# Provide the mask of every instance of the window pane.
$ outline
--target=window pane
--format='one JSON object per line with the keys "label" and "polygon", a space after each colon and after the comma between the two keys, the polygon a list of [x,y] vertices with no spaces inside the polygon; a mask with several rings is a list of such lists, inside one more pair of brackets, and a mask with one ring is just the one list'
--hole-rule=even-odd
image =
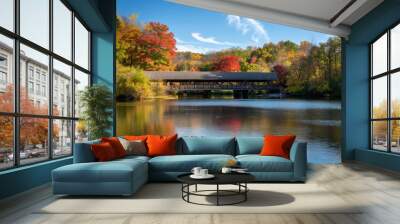
{"label": "window pane", "polygon": [[373,62],[372,66],[373,68],[373,74],[374,76],[382,73],[387,71],[387,34],[385,34],[374,43],[373,44],[372,49],[373,47],[373,54],[372,58]]}
{"label": "window pane", "polygon": [[53,62],[53,92],[52,90],[53,98],[53,114],[58,116],[67,117],[72,117],[72,74],[71,76],[72,70],[71,66],[65,64],[59,61],[54,59]]}
{"label": "window pane", "polygon": [[14,14],[14,1],[12,0],[1,0],[0,3],[0,26],[9,30],[12,31],[14,30],[13,26],[14,26],[13,20]]}
{"label": "window pane", "polygon": [[395,121],[391,121],[391,142],[392,140],[391,151],[393,152],[400,153],[400,120],[393,120]]}
{"label": "window pane", "polygon": [[20,0],[20,31],[22,36],[31,41],[43,47],[48,48],[49,44],[49,0]]}
{"label": "window pane", "polygon": [[372,133],[373,149],[385,151],[387,151],[387,121],[373,121],[372,124]]}
{"label": "window pane", "polygon": [[0,116],[0,166],[0,170],[3,169],[7,168],[12,167],[14,162],[13,147],[13,118],[9,116]]}
{"label": "window pane", "polygon": [[400,66],[400,25],[397,25],[396,27],[391,30],[391,69],[399,68]]}
{"label": "window pane", "polygon": [[88,131],[86,123],[84,120],[80,120],[75,122],[75,143],[82,142],[84,142],[88,140]]}
{"label": "window pane", "polygon": [[83,90],[88,86],[89,86],[89,75],[80,71],[80,70],[75,69],[75,117],[79,117],[81,113],[80,100],[80,96]]}
{"label": "window pane", "polygon": [[396,73],[391,75],[391,116],[394,118],[400,118],[400,76],[400,72]]}
{"label": "window pane", "polygon": [[13,112],[14,102],[14,84],[13,61],[13,40],[2,35],[0,35],[0,112]]}
{"label": "window pane", "polygon": [[373,118],[387,118],[387,76],[376,79],[373,80],[373,90],[372,88],[373,94]]}
{"label": "window pane", "polygon": [[29,114],[39,114],[43,115],[48,114],[49,101],[48,86],[48,64],[49,58],[48,56],[21,44],[20,83],[21,81],[20,96],[20,108],[22,113]]}
{"label": "window pane", "polygon": [[71,41],[72,37],[72,22],[71,20],[72,16],[72,12],[59,0],[53,0],[53,13],[54,17],[53,22],[53,51],[58,54],[70,60],[71,60],[71,51],[72,45]]}
{"label": "window pane", "polygon": [[70,120],[54,120],[53,123],[53,132],[52,136],[53,140],[53,156],[55,157],[59,157],[69,155],[73,154],[72,153],[72,121]]}
{"label": "window pane", "polygon": [[48,119],[39,118],[21,117],[20,120],[20,163],[25,164],[37,162],[43,160],[49,159],[48,146]]}
{"label": "window pane", "polygon": [[75,63],[79,65],[84,68],[89,70],[89,33],[86,29],[80,22],[76,17],[75,20]]}

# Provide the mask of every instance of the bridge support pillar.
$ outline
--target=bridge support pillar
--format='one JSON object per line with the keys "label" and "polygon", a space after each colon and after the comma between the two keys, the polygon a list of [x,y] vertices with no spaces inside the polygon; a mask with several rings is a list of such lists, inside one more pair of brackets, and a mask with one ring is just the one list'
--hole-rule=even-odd
{"label": "bridge support pillar", "polygon": [[247,90],[234,90],[233,93],[235,99],[248,99],[249,95],[249,91]]}
{"label": "bridge support pillar", "polygon": [[212,92],[211,90],[206,90],[202,92],[203,98],[211,98]]}
{"label": "bridge support pillar", "polygon": [[244,99],[248,99],[249,97],[249,91],[247,90],[243,90],[241,91],[242,93],[242,98]]}

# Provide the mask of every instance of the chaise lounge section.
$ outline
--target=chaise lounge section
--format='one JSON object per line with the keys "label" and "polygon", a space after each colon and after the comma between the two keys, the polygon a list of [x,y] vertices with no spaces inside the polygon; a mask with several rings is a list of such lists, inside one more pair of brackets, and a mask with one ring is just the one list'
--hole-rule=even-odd
{"label": "chaise lounge section", "polygon": [[176,181],[176,177],[181,174],[190,172],[192,168],[198,166],[206,168],[213,172],[217,172],[231,160],[236,160],[241,167],[246,169],[256,177],[256,181],[263,182],[302,182],[306,181],[307,157],[307,144],[298,142],[293,144],[290,154],[290,159],[274,156],[259,156],[260,151],[263,145],[264,137],[239,137],[235,138],[223,137],[182,137],[177,140],[176,147],[176,155],[157,156],[152,158],[145,156],[129,156],[116,160],[104,162],[97,162],[91,150],[91,145],[100,141],[94,141],[75,144],[74,163],[53,170],[53,193],[71,195],[132,195],[142,186],[149,181],[155,182],[170,181]]}

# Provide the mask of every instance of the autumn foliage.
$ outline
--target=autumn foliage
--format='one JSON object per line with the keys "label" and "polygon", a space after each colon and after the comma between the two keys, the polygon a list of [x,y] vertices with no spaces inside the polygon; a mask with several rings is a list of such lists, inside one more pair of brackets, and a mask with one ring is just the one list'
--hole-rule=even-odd
{"label": "autumn foliage", "polygon": [[132,16],[128,18],[118,17],[117,26],[117,60],[121,65],[129,67],[135,67],[139,69],[151,71],[167,71],[173,69],[172,62],[176,54],[176,42],[173,34],[166,25],[156,22],[150,22],[141,27],[136,20],[136,16]]}
{"label": "autumn foliage", "polygon": [[[258,47],[250,46],[243,48],[232,48],[204,53],[192,52],[177,52],[175,37],[167,25],[156,22],[150,22],[143,24],[138,23],[136,15],[127,18],[117,17],[117,61],[119,65],[117,72],[117,80],[120,79],[120,85],[127,76],[121,72],[132,70],[139,72],[146,71],[210,71],[233,72],[275,72],[278,77],[277,83],[287,95],[313,97],[327,97],[339,98],[341,91],[341,38],[331,38],[324,42],[316,44],[306,41],[295,43],[291,41],[282,41],[275,43],[270,42]],[[128,86],[124,85],[129,91],[121,94],[126,96],[131,92],[138,92],[134,98],[146,97],[143,93],[153,92],[146,87],[140,91],[136,91],[141,84],[133,80]]]}
{"label": "autumn foliage", "polygon": [[215,69],[213,69],[217,71],[228,72],[238,72],[241,70],[240,61],[239,57],[235,56],[225,56],[221,58],[215,63]]}
{"label": "autumn foliage", "polygon": [[[48,138],[48,119],[42,118],[34,118],[26,116],[20,117],[20,145],[21,149],[24,149],[26,145],[30,145],[45,144]],[[13,148],[13,120],[11,116],[0,116],[0,146],[7,148]],[[21,88],[20,93],[20,106],[22,114],[47,114],[48,107],[44,106],[34,105],[30,99],[24,88]],[[13,86],[9,85],[5,93],[0,93],[0,105],[1,111],[6,112],[13,112],[14,101],[13,92]],[[53,133],[53,138],[57,138],[59,134],[59,128],[56,126],[54,126]]]}

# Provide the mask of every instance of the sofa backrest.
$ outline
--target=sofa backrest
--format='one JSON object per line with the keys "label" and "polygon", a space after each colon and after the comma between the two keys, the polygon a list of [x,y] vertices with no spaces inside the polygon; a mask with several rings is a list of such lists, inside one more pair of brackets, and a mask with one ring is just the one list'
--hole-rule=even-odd
{"label": "sofa backrest", "polygon": [[235,155],[235,138],[231,137],[216,137],[194,136],[188,137],[181,137],[177,144],[177,154],[186,154],[190,155],[203,154],[218,154]]}
{"label": "sofa backrest", "polygon": [[236,155],[251,154],[258,154],[260,153],[264,143],[264,138],[262,137],[236,137]]}
{"label": "sofa backrest", "polygon": [[78,163],[95,162],[96,160],[91,150],[91,145],[100,143],[100,140],[92,140],[94,141],[90,141],[79,143],[75,143],[74,151],[73,156],[73,161],[74,163]]}

